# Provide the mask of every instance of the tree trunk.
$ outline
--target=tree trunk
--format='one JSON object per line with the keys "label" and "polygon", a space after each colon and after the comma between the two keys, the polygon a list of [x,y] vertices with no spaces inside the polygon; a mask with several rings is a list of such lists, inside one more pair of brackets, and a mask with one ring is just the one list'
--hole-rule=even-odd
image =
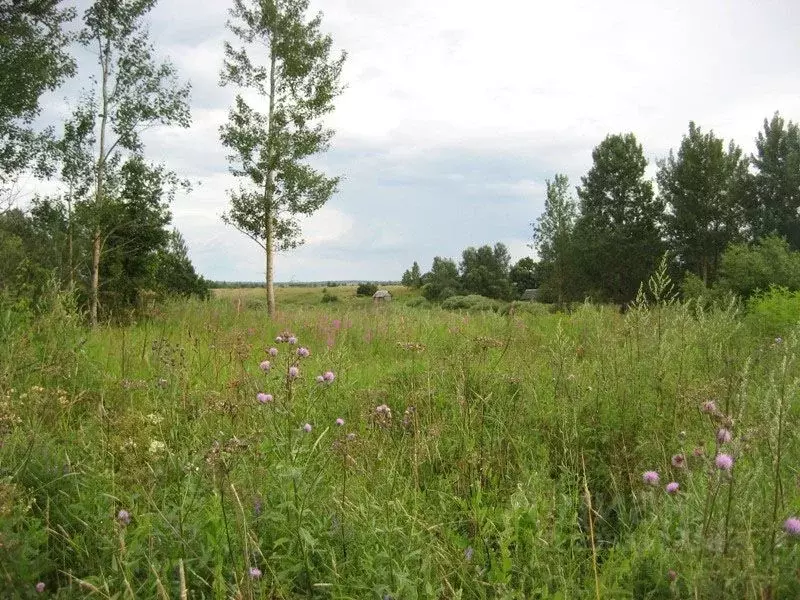
{"label": "tree trunk", "polygon": [[268,316],[274,319],[276,308],[274,290],[274,219],[276,212],[273,201],[274,191],[272,162],[273,128],[272,129],[274,111],[276,66],[277,59],[274,50],[270,48],[270,89],[268,111],[267,165],[265,187],[265,224],[265,270]]}
{"label": "tree trunk", "polygon": [[[105,140],[108,106],[108,95],[107,91],[108,79],[108,69],[110,54],[110,49],[107,43],[104,52],[101,44],[101,69],[102,73],[101,88],[102,99],[100,104],[102,109],[100,131],[95,202],[95,218],[99,217],[101,205],[103,201],[103,193],[105,161]],[[90,302],[90,319],[92,327],[98,326],[99,289],[99,276],[101,245],[101,234],[99,221],[94,230],[93,240],[92,272]]]}

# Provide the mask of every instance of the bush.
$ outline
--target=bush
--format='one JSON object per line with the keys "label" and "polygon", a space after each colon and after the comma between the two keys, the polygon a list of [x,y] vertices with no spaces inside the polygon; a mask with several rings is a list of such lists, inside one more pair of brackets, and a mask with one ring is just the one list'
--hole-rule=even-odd
{"label": "bush", "polygon": [[785,336],[792,329],[796,327],[800,318],[800,291],[790,291],[783,287],[771,286],[768,291],[759,293],[751,298],[747,305],[747,321],[759,334],[773,336]]}
{"label": "bush", "polygon": [[322,293],[322,303],[328,303],[337,302],[340,300],[337,296],[330,293],[327,288],[323,288]]}
{"label": "bush", "polygon": [[378,290],[378,286],[373,283],[362,283],[357,286],[356,292],[356,296],[366,296],[370,297],[374,295]]}
{"label": "bush", "polygon": [[489,310],[496,311],[500,310],[502,303],[498,301],[479,295],[469,295],[465,296],[452,296],[446,299],[442,304],[442,308],[450,310],[466,309],[469,310]]}
{"label": "bush", "polygon": [[429,303],[427,299],[423,297],[419,296],[414,296],[405,302],[406,306],[413,307],[426,307]]}
{"label": "bush", "polygon": [[729,290],[745,298],[749,297],[759,291],[764,292],[772,285],[782,286],[790,291],[800,289],[800,252],[792,251],[785,239],[775,236],[771,236],[761,240],[754,246],[739,244],[729,246],[722,257],[721,271],[718,286],[721,290]]}

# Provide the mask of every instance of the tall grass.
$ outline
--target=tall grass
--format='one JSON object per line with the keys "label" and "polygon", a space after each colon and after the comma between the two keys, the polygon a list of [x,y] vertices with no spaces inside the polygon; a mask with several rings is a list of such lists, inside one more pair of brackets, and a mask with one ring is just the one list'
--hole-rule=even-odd
{"label": "tall grass", "polygon": [[[184,302],[163,306],[155,317],[121,328],[83,330],[69,306],[58,306],[35,322],[7,312],[0,320],[0,339],[5,349],[0,367],[0,591],[3,597],[33,597],[39,581],[53,597],[218,598],[800,598],[798,539],[783,531],[784,520],[798,513],[797,332],[785,331],[781,340],[761,337],[744,323],[735,306],[710,311],[674,302],[657,281],[625,315],[609,307],[579,306],[571,315],[511,310],[508,314],[459,312],[349,301],[320,305],[318,289],[304,301],[286,302],[274,321],[266,319],[263,308],[232,293],[206,303]],[[716,468],[715,457],[724,451],[735,460],[730,472]],[[658,471],[659,486],[645,485],[642,472]],[[283,331],[295,334],[298,344],[274,341]],[[333,383],[317,383],[317,374],[335,372]],[[730,442],[717,442],[720,427],[732,432]],[[664,492],[669,481],[680,484],[676,495]],[[272,402],[258,403],[258,392],[272,394]],[[299,345],[311,350],[308,358],[296,357]],[[288,367],[297,365],[299,377],[287,378]],[[272,362],[268,374],[258,367],[265,358]]]}

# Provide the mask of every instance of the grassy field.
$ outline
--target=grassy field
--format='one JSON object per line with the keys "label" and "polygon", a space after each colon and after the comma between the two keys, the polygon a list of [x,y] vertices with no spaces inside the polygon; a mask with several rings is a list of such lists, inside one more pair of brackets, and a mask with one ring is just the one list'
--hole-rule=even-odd
{"label": "grassy field", "polygon": [[265,316],[263,290],[221,290],[210,302],[171,303],[139,323],[87,332],[73,312],[60,306],[35,321],[6,313],[0,321],[0,474],[0,597],[46,596],[57,598],[322,598],[361,599],[800,598],[800,523],[788,519],[800,514],[797,337],[791,330],[777,340],[750,327],[734,309],[699,310],[689,305],[653,302],[622,314],[614,308],[581,306],[569,314],[553,314],[536,304],[506,312],[460,312],[407,305],[402,291],[386,306],[353,297],[353,288],[329,288],[341,301],[321,304],[321,289],[278,289],[279,313],[273,322]]}

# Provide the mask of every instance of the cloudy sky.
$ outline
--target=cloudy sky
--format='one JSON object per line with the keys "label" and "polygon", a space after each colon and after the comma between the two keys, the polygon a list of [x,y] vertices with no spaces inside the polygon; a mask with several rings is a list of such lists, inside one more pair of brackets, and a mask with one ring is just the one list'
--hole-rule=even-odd
{"label": "cloudy sky", "polygon": [[[276,258],[276,280],[395,279],[416,259],[425,271],[435,255],[457,258],[466,246],[505,242],[515,259],[530,255],[531,225],[543,209],[545,180],[563,171],[575,186],[591,164],[591,151],[608,133],[635,132],[652,164],[678,145],[691,120],[750,151],[764,119],[778,110],[787,118],[800,121],[800,3],[795,0],[519,0],[312,0],[313,9],[324,12],[323,27],[349,56],[342,77],[347,86],[328,122],[338,131],[331,151],[315,160],[315,165],[342,176],[340,191],[304,227],[306,246]],[[218,87],[228,1],[161,0],[150,16],[151,34],[161,56],[170,58],[192,85],[193,125],[189,130],[160,129],[147,133],[147,153],[198,183],[190,194],[178,198],[173,206],[174,222],[187,239],[193,262],[202,274],[216,280],[262,280],[264,259],[258,246],[219,220],[227,205],[226,190],[235,186],[217,136],[235,92]],[[47,101],[47,119],[66,111],[65,96],[82,84],[78,80]]]}

